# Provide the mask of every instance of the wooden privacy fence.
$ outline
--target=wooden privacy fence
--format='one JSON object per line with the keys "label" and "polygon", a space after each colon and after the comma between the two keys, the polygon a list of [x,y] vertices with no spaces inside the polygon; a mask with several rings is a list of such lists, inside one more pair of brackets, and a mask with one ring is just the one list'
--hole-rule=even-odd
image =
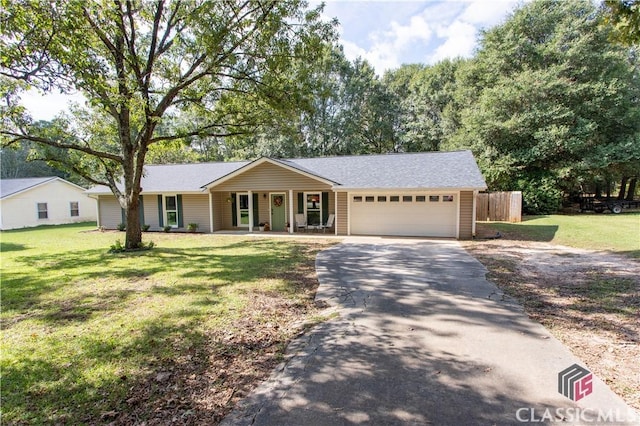
{"label": "wooden privacy fence", "polygon": [[494,221],[521,222],[522,199],[522,195],[521,191],[510,191],[504,192],[478,193],[476,199],[476,221]]}

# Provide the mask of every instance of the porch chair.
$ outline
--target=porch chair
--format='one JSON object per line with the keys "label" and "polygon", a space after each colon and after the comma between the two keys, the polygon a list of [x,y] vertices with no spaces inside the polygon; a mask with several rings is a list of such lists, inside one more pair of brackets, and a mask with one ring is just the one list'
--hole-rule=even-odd
{"label": "porch chair", "polygon": [[335,214],[329,214],[326,224],[320,226],[322,226],[323,233],[325,233],[325,230],[328,229],[332,228],[334,223],[335,218]]}
{"label": "porch chair", "polygon": [[304,214],[296,214],[295,216],[296,230],[302,229],[307,230],[307,223]]}

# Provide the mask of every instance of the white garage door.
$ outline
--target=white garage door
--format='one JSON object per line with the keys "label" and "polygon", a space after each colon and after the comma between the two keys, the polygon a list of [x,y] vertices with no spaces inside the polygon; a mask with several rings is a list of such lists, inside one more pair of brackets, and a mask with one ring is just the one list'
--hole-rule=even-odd
{"label": "white garage door", "polygon": [[416,194],[389,193],[385,194],[353,194],[349,196],[351,224],[351,234],[362,235],[386,235],[409,236],[456,237],[456,224],[458,197],[458,193]]}

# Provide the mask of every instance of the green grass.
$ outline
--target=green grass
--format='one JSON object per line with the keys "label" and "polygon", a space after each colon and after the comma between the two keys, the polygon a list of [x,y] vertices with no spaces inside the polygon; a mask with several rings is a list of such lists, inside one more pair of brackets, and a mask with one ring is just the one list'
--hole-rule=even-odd
{"label": "green grass", "polygon": [[608,214],[554,215],[544,216],[534,216],[524,217],[522,223],[490,223],[480,224],[481,227],[487,227],[491,230],[483,230],[486,235],[499,230],[506,238],[521,240],[546,241],[555,244],[594,250],[606,250],[629,255],[633,257],[640,257],[640,213],[625,213],[620,215]]}
{"label": "green grass", "polygon": [[102,413],[121,410],[128,393],[135,385],[145,380],[166,363],[171,363],[188,351],[195,353],[209,343],[211,333],[221,330],[234,330],[235,322],[244,315],[253,297],[260,292],[276,292],[294,304],[308,296],[291,278],[291,273],[315,254],[307,244],[284,239],[240,238],[204,235],[144,234],[144,240],[153,240],[157,246],[153,250],[128,254],[108,254],[108,248],[117,238],[124,239],[124,233],[90,232],[96,224],[73,225],[1,232],[2,335],[0,359],[2,387],[1,415],[4,424],[97,423]]}

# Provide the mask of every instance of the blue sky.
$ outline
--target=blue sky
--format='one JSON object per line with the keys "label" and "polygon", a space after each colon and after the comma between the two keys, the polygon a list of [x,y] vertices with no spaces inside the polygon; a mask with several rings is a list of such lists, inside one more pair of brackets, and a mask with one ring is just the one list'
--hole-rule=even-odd
{"label": "blue sky", "polygon": [[394,1],[327,0],[324,13],[327,18],[337,17],[340,22],[340,39],[348,58],[352,60],[359,56],[368,60],[380,75],[386,70],[396,68],[405,63],[419,63],[432,64],[445,58],[470,57],[474,52],[480,30],[502,23],[520,2],[512,0]]}
{"label": "blue sky", "polygon": [[[397,1],[327,0],[324,12],[325,19],[337,17],[340,22],[339,33],[346,57],[351,60],[361,57],[373,65],[380,76],[385,70],[394,69],[405,63],[418,63],[433,64],[445,58],[470,57],[474,51],[480,30],[503,22],[520,1],[508,0],[455,0],[441,1],[429,0]],[[23,103],[30,111],[34,119],[50,119],[60,111],[65,110],[69,100],[82,103],[83,97],[54,94],[45,97],[35,92],[23,95]],[[309,5],[317,6],[321,1],[312,0]]]}

